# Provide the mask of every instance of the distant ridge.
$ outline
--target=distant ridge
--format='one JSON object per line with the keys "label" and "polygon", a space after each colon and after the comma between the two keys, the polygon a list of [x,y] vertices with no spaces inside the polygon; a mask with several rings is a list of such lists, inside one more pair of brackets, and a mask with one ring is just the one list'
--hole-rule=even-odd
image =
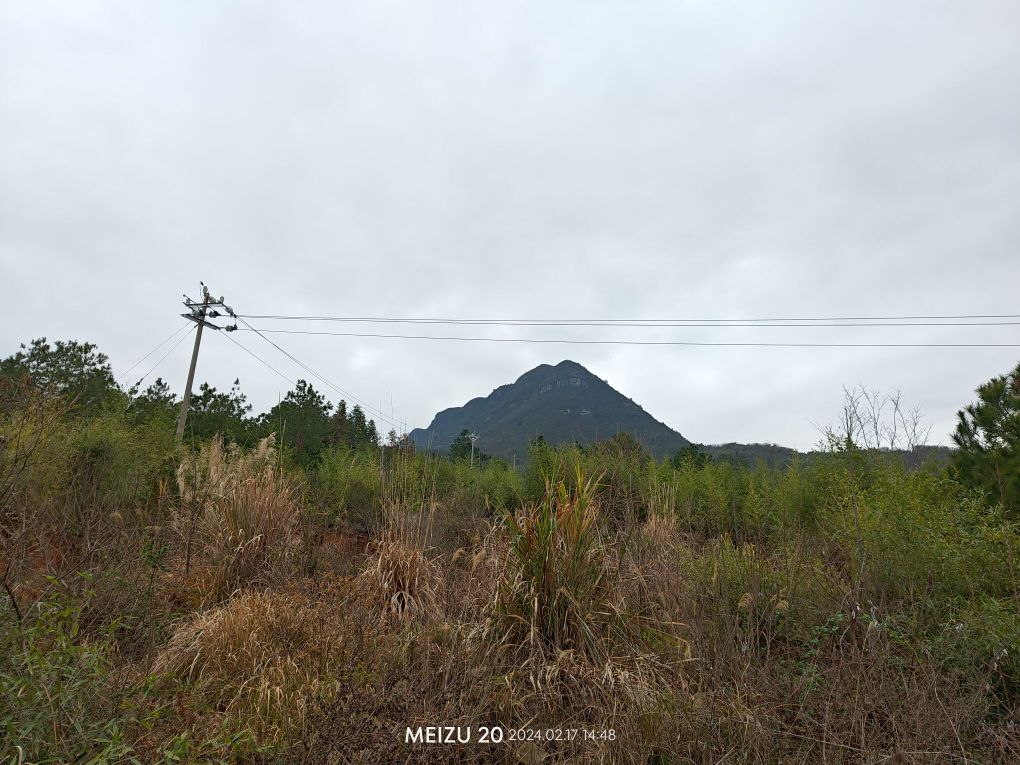
{"label": "distant ridge", "polygon": [[410,437],[418,448],[445,453],[456,437],[466,428],[478,435],[477,445],[483,452],[508,459],[526,457],[528,444],[540,435],[552,444],[580,442],[583,446],[622,432],[630,433],[652,454],[658,457],[671,455],[691,442],[649,414],[639,405],[576,362],[565,360],[553,366],[544,363],[525,373],[513,383],[498,387],[487,396],[470,400],[464,405],[439,412],[428,427],[411,431]]}

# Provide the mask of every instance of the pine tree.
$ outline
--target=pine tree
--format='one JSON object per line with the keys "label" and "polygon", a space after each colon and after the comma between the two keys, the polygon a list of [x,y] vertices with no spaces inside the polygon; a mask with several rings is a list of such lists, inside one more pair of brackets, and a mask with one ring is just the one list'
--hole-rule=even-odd
{"label": "pine tree", "polygon": [[204,382],[200,386],[199,391],[191,398],[188,422],[188,433],[199,439],[209,438],[218,434],[229,440],[248,444],[251,439],[251,429],[254,423],[247,417],[252,408],[239,386],[239,379],[235,379],[230,390],[226,392],[220,392],[214,387]]}
{"label": "pine tree", "polygon": [[57,341],[52,347],[43,336],[26,345],[22,343],[18,352],[0,361],[0,376],[16,379],[27,378],[34,387],[73,398],[78,409],[95,409],[122,398],[122,393],[116,382],[107,356],[99,351],[96,345],[87,342],[69,341]]}
{"label": "pine tree", "polygon": [[307,381],[299,379],[294,389],[286,394],[284,399],[263,416],[263,431],[277,430],[283,422],[282,432],[278,436],[283,444],[292,450],[294,456],[300,463],[308,465],[314,462],[322,448],[328,442],[332,427],[330,414],[334,406]]}
{"label": "pine tree", "polygon": [[134,416],[141,419],[160,419],[171,423],[176,416],[179,402],[169,385],[160,377],[148,386],[145,391],[140,394],[136,395],[131,405],[131,410]]}
{"label": "pine tree", "polygon": [[346,401],[341,400],[337,403],[335,411],[330,420],[330,426],[329,443],[333,446],[341,446],[348,445],[349,422]]}
{"label": "pine tree", "polygon": [[364,446],[368,440],[367,427],[367,421],[361,406],[357,404],[352,408],[349,419],[348,444],[352,449],[358,449]]}
{"label": "pine tree", "polygon": [[464,429],[451,444],[449,451],[450,458],[453,460],[470,460],[471,449],[470,430]]}
{"label": "pine tree", "polygon": [[983,489],[993,501],[1000,502],[1011,516],[1020,515],[1020,364],[1011,372],[993,379],[977,388],[978,401],[958,413],[959,422],[952,437],[959,449],[954,461],[954,468],[960,480]]}

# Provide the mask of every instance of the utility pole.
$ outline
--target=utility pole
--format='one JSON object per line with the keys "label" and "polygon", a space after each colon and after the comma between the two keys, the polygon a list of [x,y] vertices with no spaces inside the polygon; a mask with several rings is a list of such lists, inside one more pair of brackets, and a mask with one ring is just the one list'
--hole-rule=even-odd
{"label": "utility pole", "polygon": [[473,458],[475,447],[475,442],[478,438],[477,434],[471,433],[468,436],[471,443],[470,462],[471,467],[473,467]]}
{"label": "utility pole", "polygon": [[[223,302],[223,297],[213,301],[205,284],[201,282],[202,298],[201,302],[192,301],[186,294],[184,304],[190,311],[181,315],[197,324],[196,336],[187,379],[176,429],[176,440],[178,444],[182,442],[185,428],[203,329],[207,326],[218,331],[224,328],[206,321],[207,318],[221,316],[212,306],[222,306],[228,315],[234,318],[234,311]],[[236,323],[227,330],[236,329]]]}

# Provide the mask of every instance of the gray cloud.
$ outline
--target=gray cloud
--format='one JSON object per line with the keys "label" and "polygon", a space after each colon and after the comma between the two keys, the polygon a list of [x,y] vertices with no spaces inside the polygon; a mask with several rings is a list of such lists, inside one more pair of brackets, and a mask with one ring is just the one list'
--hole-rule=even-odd
{"label": "gray cloud", "polygon": [[[992,313],[1016,311],[1020,264],[1020,104],[1014,83],[1020,60],[1020,8],[1014,3],[576,3],[67,3],[0,2],[0,257],[7,287],[2,353],[39,334],[98,342],[121,372],[177,325],[178,296],[203,279],[245,313],[502,317],[642,317]],[[577,359],[694,441],[769,440],[808,448],[817,437],[812,423],[833,419],[845,383],[900,389],[931,416],[942,440],[976,384],[1016,364],[1016,349],[769,349],[516,345],[283,336],[279,342],[339,385],[410,425],[425,425],[436,410],[482,395],[540,362]],[[1016,327],[887,329],[491,330],[494,336],[560,336],[706,340],[963,341],[1020,342]],[[271,403],[286,384],[221,337],[208,338],[198,376],[222,387],[238,376],[258,407]],[[291,377],[306,376],[257,337],[237,337]],[[183,345],[156,373],[182,385],[187,352]]]}

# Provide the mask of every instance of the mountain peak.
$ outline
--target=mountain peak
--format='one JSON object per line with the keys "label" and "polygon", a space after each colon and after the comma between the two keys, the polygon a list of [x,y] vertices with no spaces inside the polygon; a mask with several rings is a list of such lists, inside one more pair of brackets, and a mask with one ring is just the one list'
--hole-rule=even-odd
{"label": "mountain peak", "polygon": [[415,430],[409,435],[420,448],[445,451],[462,430],[467,429],[477,434],[479,449],[497,456],[525,458],[529,442],[540,435],[553,444],[579,442],[583,444],[610,437],[619,432],[628,432],[656,456],[671,454],[690,443],[683,436],[655,419],[635,403],[576,361],[566,359],[554,365],[541,364],[523,374],[513,383],[498,387],[487,396],[473,399],[462,406],[445,410],[437,414],[428,428]]}

